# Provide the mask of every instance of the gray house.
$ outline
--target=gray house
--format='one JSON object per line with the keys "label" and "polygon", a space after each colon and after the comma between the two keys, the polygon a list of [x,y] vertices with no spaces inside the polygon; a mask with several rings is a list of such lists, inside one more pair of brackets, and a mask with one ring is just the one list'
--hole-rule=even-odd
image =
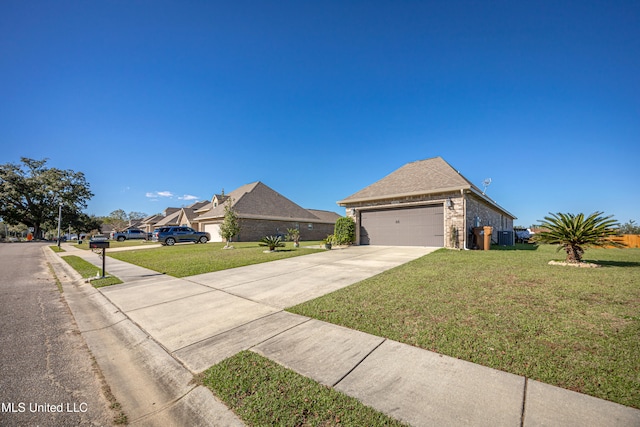
{"label": "gray house", "polygon": [[474,248],[473,228],[479,226],[493,226],[492,242],[508,245],[513,245],[513,221],[515,217],[491,199],[439,156],[406,164],[382,179],[337,203],[346,208],[346,214],[356,220],[356,243],[366,245],[428,246],[459,248]]}

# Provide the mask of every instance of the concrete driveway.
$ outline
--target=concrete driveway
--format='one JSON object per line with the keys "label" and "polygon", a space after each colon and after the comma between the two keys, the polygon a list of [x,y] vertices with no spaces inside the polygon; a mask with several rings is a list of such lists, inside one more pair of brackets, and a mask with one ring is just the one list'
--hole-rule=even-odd
{"label": "concrete driveway", "polygon": [[166,276],[150,275],[146,270],[110,259],[108,271],[128,277],[125,284],[101,289],[104,295],[138,325],[194,372],[199,372],[244,349],[248,349],[293,327],[308,322],[308,318],[284,312],[283,309],[332,292],[432,252],[438,248],[405,247],[355,246],[347,249],[325,252],[179,279]]}
{"label": "concrete driveway", "polygon": [[[566,426],[640,426],[640,411],[617,404],[407,345],[384,338],[286,312],[283,308],[323,295],[429,253],[437,248],[359,246],[230,270],[177,279],[109,258],[106,270],[125,279],[125,283],[96,291],[82,304],[69,304],[85,312],[81,320],[103,313],[99,322],[78,322],[86,328],[84,333],[106,376],[114,381],[115,389],[134,402],[129,407],[139,425],[168,425],[188,415],[190,420],[208,420],[180,423],[194,425],[242,425],[241,421],[205,389],[191,384],[191,373],[198,373],[242,350],[249,349],[297,372],[343,392],[395,418],[416,426],[446,425],[513,426],[561,425]],[[95,255],[84,251],[73,251],[96,265],[99,261]],[[136,381],[131,380],[132,365],[136,367]],[[115,355],[113,349],[119,346],[122,350]]]}

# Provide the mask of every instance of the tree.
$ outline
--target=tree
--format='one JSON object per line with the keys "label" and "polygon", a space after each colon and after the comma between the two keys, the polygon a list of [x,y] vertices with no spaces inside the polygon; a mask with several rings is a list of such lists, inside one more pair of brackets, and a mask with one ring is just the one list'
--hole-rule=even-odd
{"label": "tree", "polygon": [[131,225],[132,221],[140,220],[145,218],[148,216],[146,213],[133,211],[128,213],[121,209],[116,209],[118,210],[113,211],[105,218],[104,223],[112,226],[115,231],[119,232],[124,230]]}
{"label": "tree", "polygon": [[15,225],[21,223],[33,228],[35,237],[41,237],[41,227],[45,224],[57,224],[60,205],[63,223],[69,223],[81,214],[82,209],[86,208],[88,200],[93,196],[83,173],[46,167],[47,159],[38,160],[22,157],[21,164],[6,163],[0,166],[0,216],[9,224]]}
{"label": "tree", "polygon": [[125,211],[121,209],[116,210],[111,212],[105,219],[104,223],[110,225],[117,232],[123,231],[128,226],[129,222],[128,216]]}
{"label": "tree", "polygon": [[239,221],[237,214],[232,207],[234,202],[235,201],[232,199],[227,200],[225,205],[224,212],[225,212],[223,222],[220,226],[219,233],[220,235],[226,242],[225,248],[229,248],[229,244],[236,235],[240,232],[240,228]]}
{"label": "tree", "polygon": [[620,234],[640,234],[640,225],[637,225],[634,220],[630,220],[626,223],[621,225],[619,230]]}
{"label": "tree", "polygon": [[586,217],[581,212],[579,215],[559,213],[544,217],[539,226],[544,230],[535,234],[534,241],[542,243],[555,244],[559,245],[558,250],[564,249],[567,255],[566,262],[573,263],[580,263],[586,247],[601,247],[605,246],[624,247],[621,243],[609,239],[619,233],[618,224],[611,216],[602,217],[603,212],[595,212]]}
{"label": "tree", "polygon": [[89,215],[82,213],[76,220],[70,224],[72,228],[81,233],[89,233],[93,231],[101,232],[102,223],[103,221],[98,217],[94,215]]}

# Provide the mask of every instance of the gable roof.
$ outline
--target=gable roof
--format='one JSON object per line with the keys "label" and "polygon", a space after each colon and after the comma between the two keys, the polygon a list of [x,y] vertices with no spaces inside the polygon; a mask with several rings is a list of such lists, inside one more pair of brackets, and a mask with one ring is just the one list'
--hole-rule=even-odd
{"label": "gable roof", "polygon": [[180,208],[172,213],[166,216],[159,221],[155,224],[155,227],[164,226],[179,225],[177,221],[181,212]]}
{"label": "gable roof", "polygon": [[195,219],[196,219],[198,215],[197,211],[209,203],[205,200],[206,201],[198,202],[194,203],[181,209],[176,220],[177,223],[181,225],[185,223],[185,220],[190,223]]}
{"label": "gable roof", "polygon": [[441,157],[435,157],[429,159],[408,163],[376,182],[346,198],[337,203],[342,206],[377,200],[392,199],[396,198],[444,193],[464,190],[468,190],[511,217],[515,217],[487,196]]}
{"label": "gable roof", "polygon": [[419,195],[469,189],[473,186],[470,182],[440,157],[436,157],[424,160],[408,163],[385,177],[352,195],[338,202],[339,206],[356,202],[415,195]]}
{"label": "gable roof", "polygon": [[341,216],[335,212],[331,211],[321,210],[311,209],[307,209],[310,213],[324,221],[329,222],[335,223]]}
{"label": "gable roof", "polygon": [[227,195],[224,196],[224,201],[198,217],[197,221],[212,219],[220,219],[224,217],[224,211],[226,206],[233,201],[233,208],[239,218],[266,219],[320,222],[327,222],[308,210],[303,208],[261,182],[257,181],[240,187]]}

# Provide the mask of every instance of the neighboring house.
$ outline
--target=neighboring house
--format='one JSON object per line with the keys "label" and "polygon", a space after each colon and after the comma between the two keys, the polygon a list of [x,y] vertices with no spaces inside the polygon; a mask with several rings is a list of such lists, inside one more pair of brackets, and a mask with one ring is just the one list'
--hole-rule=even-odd
{"label": "neighboring house", "polygon": [[154,229],[161,227],[172,226],[176,226],[180,225],[178,222],[178,217],[180,216],[181,210],[180,208],[167,208],[166,212],[171,212],[164,216],[161,220],[154,224]]}
{"label": "neighboring house", "polygon": [[142,220],[142,225],[141,223],[140,229],[148,233],[151,233],[154,229],[155,224],[161,220],[164,216],[160,214],[155,214],[157,215],[152,215],[147,217]]}
{"label": "neighboring house", "polygon": [[206,201],[201,202],[197,202],[181,209],[178,216],[177,221],[178,225],[185,226],[197,229],[197,225],[194,221],[198,215],[197,211],[210,203]]}
{"label": "neighboring house", "polygon": [[243,186],[233,191],[227,195],[219,194],[214,195],[210,203],[196,211],[199,215],[194,221],[198,226],[198,231],[205,231],[210,233],[212,241],[222,241],[219,232],[225,213],[225,208],[230,202],[239,219],[240,233],[233,240],[238,241],[258,241],[268,235],[286,235],[288,229],[295,228],[299,229],[302,240],[322,240],[329,234],[333,234],[336,221],[340,216],[334,212],[311,210],[305,209],[283,196],[261,182],[255,182]]}
{"label": "neighboring house", "polygon": [[154,229],[158,228],[158,224],[165,220],[168,217],[176,214],[181,208],[168,207],[160,214],[152,215],[143,219],[140,228],[148,233],[152,233]]}
{"label": "neighboring house", "polygon": [[338,202],[356,222],[356,243],[366,245],[430,246],[458,248],[474,248],[473,228],[479,226],[493,226],[492,240],[501,244],[513,245],[513,221],[515,217],[491,199],[440,157],[409,163],[369,186]]}

